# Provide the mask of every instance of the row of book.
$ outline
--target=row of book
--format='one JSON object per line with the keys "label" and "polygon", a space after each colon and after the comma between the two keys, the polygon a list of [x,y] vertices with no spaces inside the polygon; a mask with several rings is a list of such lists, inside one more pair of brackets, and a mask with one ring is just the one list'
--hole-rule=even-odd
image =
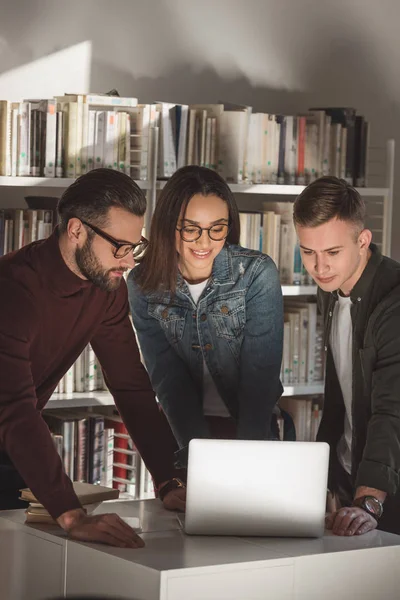
{"label": "row of book", "polygon": [[[322,418],[322,408],[318,399],[314,398],[294,397],[282,397],[279,402],[280,407],[289,413],[293,420],[296,433],[296,440],[301,441],[316,441],[317,432]],[[280,437],[283,441],[285,432],[284,429],[284,420],[280,418],[278,422]]]}
{"label": "row of book", "polygon": [[77,95],[73,94],[42,100],[24,100],[20,102],[0,101],[0,174],[12,176],[76,177],[94,168],[103,167],[121,170],[136,179],[147,179],[150,121],[150,113],[153,108],[149,105],[138,105],[136,98],[124,98],[95,95]]}
{"label": "row of book", "polygon": [[[271,256],[280,271],[281,284],[300,284],[305,285],[313,283],[312,279],[304,269],[301,260],[300,251],[295,230],[292,221],[292,203],[272,203],[272,210],[268,210],[269,203],[264,203],[266,210],[257,212],[240,212],[241,234],[240,242],[242,246],[261,251]],[[23,209],[0,209],[0,256],[12,251],[17,250],[34,241],[47,238],[52,232],[55,222],[55,212],[51,210]]]}
{"label": "row of book", "polygon": [[152,130],[158,127],[159,135],[157,173],[159,178],[168,178],[180,167],[189,164],[196,164],[217,170],[228,182],[238,183],[245,182],[275,184],[307,184],[322,175],[336,175],[357,186],[366,186],[367,179],[369,127],[367,121],[352,108],[318,108],[299,115],[279,115],[253,111],[252,107],[227,103],[186,105],[163,102],[151,104],[139,104],[137,99],[95,94],[66,94],[51,99],[25,100],[18,102],[0,101],[0,175],[17,176],[76,177],[95,167],[106,167],[120,170],[139,180],[146,180],[149,176],[152,160]]}
{"label": "row of book", "polygon": [[285,302],[283,348],[281,371],[281,380],[283,384],[299,384],[321,382],[324,378],[323,326],[322,317],[317,312],[317,306],[315,302],[309,302],[291,298],[287,298]]}
{"label": "row of book", "polygon": [[[149,498],[154,497],[154,485],[151,477],[119,416],[115,415],[107,416],[88,413],[83,409],[45,410],[43,416],[49,428],[57,450],[62,460],[65,472],[74,482],[84,482],[116,489],[132,498],[144,497]],[[291,397],[293,398],[282,397],[279,403],[281,408],[288,412],[293,419],[297,441],[315,441],[322,414],[322,409],[317,398]],[[280,438],[284,440],[285,430],[284,419],[278,418]]]}
{"label": "row of book", "polygon": [[0,209],[0,256],[12,251],[17,250],[34,241],[47,238],[52,233],[54,225],[54,211],[50,210],[22,209]]}
{"label": "row of book", "polygon": [[114,443],[113,436],[113,427],[105,427],[105,420],[103,416],[92,416],[82,411],[70,409],[55,410],[49,409],[42,414],[50,430],[57,449],[62,459],[65,472],[72,480],[98,484],[112,486],[113,460]]}
{"label": "row of book", "polygon": [[283,285],[313,285],[314,283],[311,277],[304,268],[301,257],[300,249],[296,232],[293,222],[293,203],[285,202],[263,202],[263,211],[240,212],[241,235],[240,240],[241,245],[247,248],[258,250],[267,254],[273,259],[280,272],[280,280]]}
{"label": "row of book", "polygon": [[[47,409],[42,414],[50,430],[58,452],[62,460],[65,472],[73,481],[90,483],[114,488],[134,498],[139,496],[154,497],[154,488],[151,477],[144,465],[123,423],[118,415],[104,415],[89,413],[83,409],[63,409],[59,410]],[[143,481],[139,482],[139,472]]]}

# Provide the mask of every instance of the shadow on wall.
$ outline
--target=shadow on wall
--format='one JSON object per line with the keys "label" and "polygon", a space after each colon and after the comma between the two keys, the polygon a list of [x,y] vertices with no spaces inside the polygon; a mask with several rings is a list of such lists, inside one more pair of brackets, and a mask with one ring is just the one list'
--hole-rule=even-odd
{"label": "shadow on wall", "polygon": [[[189,64],[182,64],[167,71],[160,77],[134,77],[130,73],[112,68],[95,60],[92,64],[92,88],[97,90],[118,89],[121,95],[135,95],[142,102],[150,102],[159,100],[182,103],[200,103],[226,101],[253,106],[253,110],[275,113],[294,114],[304,111],[313,106],[353,106],[370,121],[370,145],[384,148],[388,138],[400,139],[400,120],[398,104],[388,93],[386,83],[381,71],[375,68],[372,56],[362,54],[362,50],[354,40],[351,46],[342,44],[327,48],[318,55],[320,60],[308,65],[303,90],[274,89],[259,84],[255,86],[246,74],[238,72],[233,76],[232,71],[225,77],[210,66],[200,70]],[[395,178],[393,206],[393,232],[400,221],[400,203],[396,199],[400,185],[400,151],[399,147],[395,164]],[[392,235],[392,257],[400,261],[400,239]],[[370,186],[385,186],[384,180],[370,177]],[[378,172],[382,175],[383,165],[377,167]]]}

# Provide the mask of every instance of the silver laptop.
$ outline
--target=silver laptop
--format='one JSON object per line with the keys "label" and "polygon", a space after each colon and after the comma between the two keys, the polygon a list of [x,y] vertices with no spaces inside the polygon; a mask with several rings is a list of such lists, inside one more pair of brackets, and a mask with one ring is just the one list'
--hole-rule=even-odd
{"label": "silver laptop", "polygon": [[189,449],[186,515],[184,521],[184,529],[187,534],[253,536],[318,537],[323,536],[326,504],[329,447],[326,443],[195,439],[190,442]]}

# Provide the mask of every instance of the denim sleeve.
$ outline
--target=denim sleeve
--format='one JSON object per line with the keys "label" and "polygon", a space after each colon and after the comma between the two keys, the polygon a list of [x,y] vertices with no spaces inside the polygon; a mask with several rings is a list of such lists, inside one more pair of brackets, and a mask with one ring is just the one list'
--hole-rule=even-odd
{"label": "denim sleeve", "polygon": [[249,285],[246,296],[246,321],[240,359],[238,437],[244,439],[267,439],[270,435],[270,422],[273,409],[282,394],[283,389],[280,380],[280,374],[283,346],[283,304],[282,291],[276,266],[270,258],[262,257],[255,266],[254,273]]}
{"label": "denim sleeve", "polygon": [[128,279],[128,285],[129,299],[133,322],[141,351],[153,388],[170,424],[171,428],[180,448],[180,452],[176,456],[182,460],[180,464],[184,464],[190,439],[210,437],[209,430],[203,412],[201,394],[192,377],[187,366],[171,346],[156,319],[148,314],[148,300],[134,280],[134,273],[131,272]]}

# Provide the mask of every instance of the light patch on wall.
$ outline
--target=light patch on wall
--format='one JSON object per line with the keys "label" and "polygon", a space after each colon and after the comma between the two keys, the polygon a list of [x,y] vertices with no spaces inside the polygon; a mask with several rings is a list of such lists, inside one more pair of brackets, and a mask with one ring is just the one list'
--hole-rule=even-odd
{"label": "light patch on wall", "polygon": [[92,45],[91,41],[85,41],[11,70],[0,74],[0,99],[19,100],[23,98],[46,98],[67,93],[86,93],[90,91],[90,85],[92,50]]}

